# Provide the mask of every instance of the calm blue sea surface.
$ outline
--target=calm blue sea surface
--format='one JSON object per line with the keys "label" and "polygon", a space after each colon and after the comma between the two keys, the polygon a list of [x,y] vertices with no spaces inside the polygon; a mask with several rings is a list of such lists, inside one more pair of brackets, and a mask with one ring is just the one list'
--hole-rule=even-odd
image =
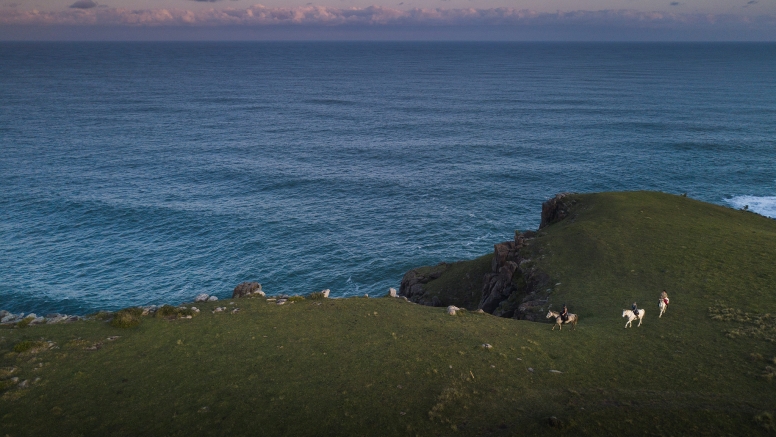
{"label": "calm blue sea surface", "polygon": [[17,311],[82,313],[148,303],[180,303],[202,292],[227,297],[239,281],[258,280],[268,293],[305,293],[329,287],[334,295],[384,294],[410,267],[477,256],[491,251],[494,243],[513,238],[513,230],[537,228],[542,201],[558,192],[649,189],[677,193],[731,207],[747,206],[776,218],[776,44],[251,43],[1,43],[0,48],[0,308]]}

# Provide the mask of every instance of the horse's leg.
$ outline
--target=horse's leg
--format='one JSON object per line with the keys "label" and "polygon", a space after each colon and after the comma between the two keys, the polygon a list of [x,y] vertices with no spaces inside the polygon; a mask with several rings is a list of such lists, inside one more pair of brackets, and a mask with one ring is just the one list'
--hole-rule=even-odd
{"label": "horse's leg", "polygon": [[638,327],[642,326],[641,325],[642,319],[642,317],[639,317],[639,322],[637,326]]}

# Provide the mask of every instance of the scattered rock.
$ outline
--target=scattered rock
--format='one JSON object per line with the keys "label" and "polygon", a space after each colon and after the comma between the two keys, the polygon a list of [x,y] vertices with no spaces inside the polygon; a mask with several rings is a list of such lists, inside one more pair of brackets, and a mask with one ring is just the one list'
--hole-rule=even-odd
{"label": "scattered rock", "polygon": [[111,336],[106,339],[109,341],[114,341],[121,337],[119,336]]}
{"label": "scattered rock", "polygon": [[476,310],[475,313],[480,314],[485,314],[485,311],[480,308],[481,309]]}
{"label": "scattered rock", "polygon": [[320,292],[322,293],[324,298],[329,298],[330,293],[330,289],[325,289]]}
{"label": "scattered rock", "polygon": [[398,297],[397,296],[397,290],[394,288],[389,288],[389,297],[394,298]]}
{"label": "scattered rock", "polygon": [[485,343],[481,345],[481,347],[487,350],[488,350],[492,349],[492,345],[488,344],[489,343]]}
{"label": "scattered rock", "polygon": [[16,323],[24,319],[24,313],[15,314],[6,312],[7,314],[3,317],[0,319],[0,323],[5,324],[11,324]]}
{"label": "scattered rock", "polygon": [[563,424],[561,420],[554,416],[552,416],[547,419],[547,422],[550,427],[557,428],[562,428]]}
{"label": "scattered rock", "polygon": [[22,388],[27,388],[29,385],[29,381],[27,380],[23,380],[22,382],[18,384],[18,387],[24,389]]}
{"label": "scattered rock", "polygon": [[147,306],[141,307],[142,311],[141,315],[144,316],[146,316],[152,313],[155,313],[157,309],[157,306],[155,305],[149,305],[151,306]]}
{"label": "scattered rock", "polygon": [[191,309],[194,313],[200,313],[200,310],[196,307],[192,306]]}
{"label": "scattered rock", "polygon": [[234,288],[232,298],[238,298],[247,297],[253,295],[265,296],[265,294],[262,290],[262,286],[257,282],[244,282],[239,284]]}
{"label": "scattered rock", "polygon": [[207,302],[210,296],[209,295],[205,293],[201,293],[196,296],[194,300],[196,302]]}
{"label": "scattered rock", "polygon": [[549,370],[550,373],[554,373],[559,374],[563,373],[563,372],[556,370]]}
{"label": "scattered rock", "polygon": [[225,307],[217,307],[211,312],[215,314],[216,313],[223,312],[225,309]]}
{"label": "scattered rock", "polygon": [[206,300],[209,302],[217,301],[219,299],[215,296],[211,296]]}
{"label": "scattered rock", "polygon": [[69,318],[69,316],[61,314],[56,313],[54,314],[50,314],[46,316],[46,323],[49,324],[54,324],[59,323],[65,321]]}
{"label": "scattered rock", "polygon": [[231,312],[231,314],[237,314],[240,310],[240,308],[234,308]]}
{"label": "scattered rock", "polygon": [[447,314],[452,316],[456,315],[456,311],[458,311],[461,309],[455,306],[451,305],[447,307]]}
{"label": "scattered rock", "polygon": [[100,342],[99,342],[92,344],[92,345],[85,348],[85,350],[96,351],[94,350],[98,350],[104,345]]}
{"label": "scattered rock", "polygon": [[278,302],[277,300],[277,305],[284,305],[286,302],[286,300],[279,300]]}
{"label": "scattered rock", "polygon": [[364,298],[369,298],[369,295],[365,293],[364,296]]}
{"label": "scattered rock", "polygon": [[534,369],[530,367],[527,369],[529,372],[534,372]]}

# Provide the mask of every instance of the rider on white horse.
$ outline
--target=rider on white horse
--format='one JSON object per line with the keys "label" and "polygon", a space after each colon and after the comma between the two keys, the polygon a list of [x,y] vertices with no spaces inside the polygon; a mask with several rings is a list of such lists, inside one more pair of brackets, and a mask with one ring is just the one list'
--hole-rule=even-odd
{"label": "rider on white horse", "polygon": [[561,319],[565,322],[568,321],[568,313],[569,315],[568,309],[565,303],[563,304],[563,308],[560,314]]}

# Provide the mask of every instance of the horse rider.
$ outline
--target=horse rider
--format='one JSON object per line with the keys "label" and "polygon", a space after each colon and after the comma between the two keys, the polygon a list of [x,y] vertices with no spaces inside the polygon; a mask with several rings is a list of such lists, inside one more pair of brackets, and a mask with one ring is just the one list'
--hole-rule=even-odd
{"label": "horse rider", "polygon": [[569,313],[568,314],[568,309],[565,303],[564,302],[562,310],[560,314],[561,319],[565,322],[568,321]]}
{"label": "horse rider", "polygon": [[666,290],[664,289],[661,293],[660,297],[662,301],[663,301],[665,305],[668,305],[669,301],[669,299]]}
{"label": "horse rider", "polygon": [[637,305],[635,301],[632,305],[632,311],[636,317],[637,316],[639,315],[639,310],[637,309]]}

